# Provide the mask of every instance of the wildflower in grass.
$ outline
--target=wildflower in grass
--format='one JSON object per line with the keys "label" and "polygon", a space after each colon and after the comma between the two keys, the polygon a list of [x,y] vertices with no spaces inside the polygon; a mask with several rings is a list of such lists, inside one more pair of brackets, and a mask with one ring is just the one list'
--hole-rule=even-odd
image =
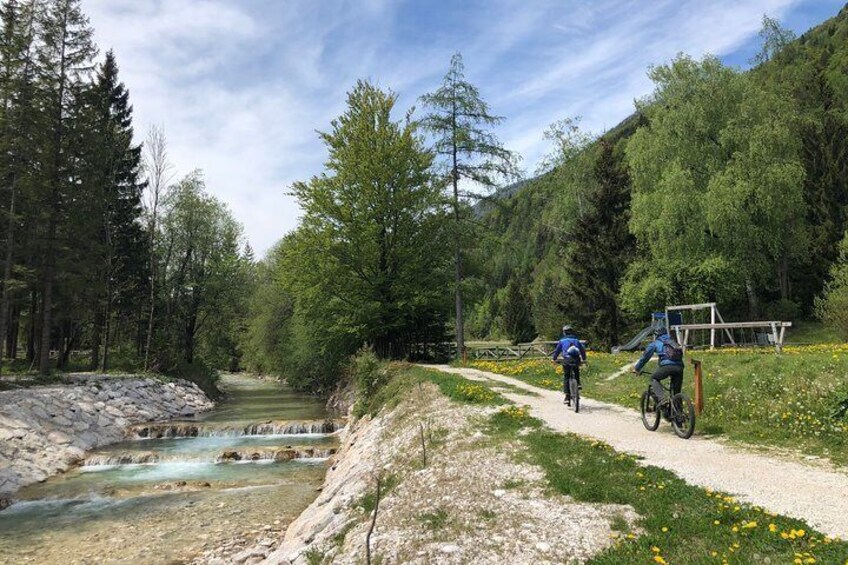
{"label": "wildflower in grass", "polygon": [[654,561],[658,564],[663,565],[667,565],[667,561],[660,555],[655,555],[654,557]]}
{"label": "wildflower in grass", "polygon": [[663,533],[667,533],[669,530],[669,528],[664,526],[664,527],[661,528],[661,530]]}
{"label": "wildflower in grass", "polygon": [[660,548],[659,548],[656,546],[652,546],[651,549],[652,552],[656,553],[660,553]]}
{"label": "wildflower in grass", "polygon": [[746,529],[751,529],[756,528],[758,524],[757,523],[756,521],[751,521],[744,524],[743,523],[743,528]]}
{"label": "wildflower in grass", "polygon": [[769,527],[769,531],[773,533],[777,531],[778,529],[777,525],[773,524],[775,523],[770,523],[768,527]]}

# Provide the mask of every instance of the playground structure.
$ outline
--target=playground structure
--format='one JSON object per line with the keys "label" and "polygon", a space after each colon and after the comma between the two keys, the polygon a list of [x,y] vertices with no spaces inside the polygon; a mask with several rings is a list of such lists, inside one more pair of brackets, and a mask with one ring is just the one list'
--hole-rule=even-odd
{"label": "playground structure", "polygon": [[[782,349],[786,329],[792,326],[791,322],[775,321],[724,322],[715,302],[709,303],[667,306],[664,312],[653,312],[651,325],[643,329],[629,343],[613,348],[613,352],[637,350],[645,340],[651,336],[655,328],[664,327],[672,332],[677,342],[685,349],[709,348],[711,350],[721,346],[742,347],[773,346],[779,353]],[[701,317],[704,321],[694,320],[684,324],[684,314],[691,318]]]}

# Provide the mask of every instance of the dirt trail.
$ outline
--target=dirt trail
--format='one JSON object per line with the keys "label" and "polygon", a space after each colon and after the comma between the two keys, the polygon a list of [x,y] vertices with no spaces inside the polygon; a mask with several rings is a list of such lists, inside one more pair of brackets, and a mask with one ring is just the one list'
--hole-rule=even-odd
{"label": "dirt trail", "polygon": [[649,432],[642,425],[640,415],[634,410],[586,398],[581,398],[581,412],[577,414],[563,406],[561,392],[540,389],[516,379],[485,371],[438,365],[429,367],[475,380],[494,380],[535,393],[527,396],[513,392],[502,392],[503,396],[517,403],[530,406],[531,413],[556,431],[571,432],[605,441],[615,449],[642,457],[645,464],[669,469],[691,484],[731,493],[746,501],[770,511],[804,520],[826,534],[848,539],[848,473],[810,466],[748,451],[713,440],[695,437],[687,441],[678,439],[665,421],[657,432]]}

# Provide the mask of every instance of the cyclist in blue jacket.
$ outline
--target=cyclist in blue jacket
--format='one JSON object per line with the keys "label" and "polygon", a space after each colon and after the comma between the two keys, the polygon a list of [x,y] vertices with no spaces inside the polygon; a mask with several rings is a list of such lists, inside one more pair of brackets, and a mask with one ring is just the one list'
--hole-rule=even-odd
{"label": "cyclist in blue jacket", "polygon": [[648,345],[641,357],[634,366],[634,373],[638,374],[651,359],[654,354],[657,354],[659,367],[652,374],[651,388],[660,405],[665,401],[665,391],[660,382],[667,378],[671,379],[672,396],[681,392],[684,372],[684,365],[682,351],[679,345],[670,338],[666,329],[661,327],[654,330],[654,341]]}
{"label": "cyclist in blue jacket", "polygon": [[570,325],[565,325],[562,329],[562,337],[556,345],[552,358],[555,363],[562,354],[563,378],[564,403],[569,404],[571,399],[567,384],[570,376],[576,379],[579,387],[582,388],[580,381],[580,373],[579,369],[581,362],[586,362],[586,352],[583,345]]}

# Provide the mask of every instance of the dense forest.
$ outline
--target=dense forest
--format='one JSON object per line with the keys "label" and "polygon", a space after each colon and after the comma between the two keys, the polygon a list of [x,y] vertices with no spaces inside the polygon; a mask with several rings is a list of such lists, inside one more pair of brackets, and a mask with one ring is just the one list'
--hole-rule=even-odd
{"label": "dense forest", "polygon": [[[469,330],[473,336],[524,339],[537,335],[554,338],[563,320],[572,320],[595,344],[614,345],[621,337],[622,328],[647,321],[650,312],[665,305],[717,301],[728,319],[801,319],[817,315],[832,320],[821,294],[832,269],[839,270],[840,242],[845,234],[848,181],[848,8],[797,39],[769,18],[764,18],[761,50],[746,73],[726,66],[712,56],[697,61],[685,55],[649,71],[656,90],[637,104],[636,113],[614,129],[596,137],[580,131],[576,119],[555,124],[550,131],[554,150],[540,176],[522,184],[512,196],[486,206],[480,249],[489,262],[480,272],[479,298],[470,314]],[[839,285],[829,284],[828,295],[836,301]]]}
{"label": "dense forest", "polygon": [[225,206],[206,192],[200,171],[175,181],[162,128],[152,128],[144,145],[135,140],[129,92],[119,77],[118,63],[112,51],[99,58],[92,30],[78,0],[8,0],[2,3],[0,47],[0,213],[3,267],[0,312],[0,354],[8,368],[49,373],[53,370],[150,369],[205,378],[209,367],[237,364],[237,340],[253,274],[253,255],[243,243],[240,227]]}

